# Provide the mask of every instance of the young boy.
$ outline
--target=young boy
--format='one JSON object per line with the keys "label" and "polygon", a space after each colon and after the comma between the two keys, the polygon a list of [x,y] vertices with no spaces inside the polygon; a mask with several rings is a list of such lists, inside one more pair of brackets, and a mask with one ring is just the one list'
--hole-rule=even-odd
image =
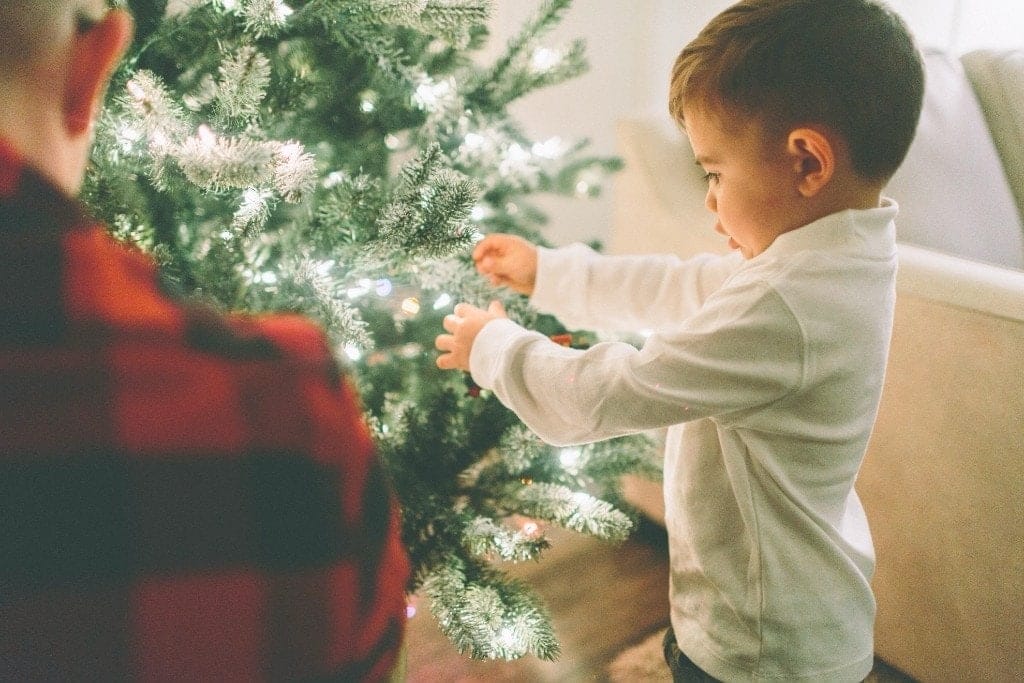
{"label": "young boy", "polygon": [[664,487],[671,573],[671,622],[665,652],[677,680],[858,681],[872,669],[874,603],[870,585],[874,562],[870,533],[854,484],[877,410],[891,331],[894,300],[896,204],[880,193],[910,147],[923,95],[923,74],[918,52],[903,22],[881,5],[867,0],[744,0],[721,13],[680,53],[671,75],[670,112],[683,127],[709,183],[706,204],[735,253],[722,257],[602,257],[579,245],[548,251],[508,235],[489,235],[473,251],[478,270],[494,282],[531,296],[533,304],[571,327],[655,329],[640,351],[623,343],[601,343],[585,351],[564,348],[507,320],[497,302],[486,311],[460,303],[436,343],[440,368],[468,370],[543,438],[554,444],[580,443],[668,426]]}

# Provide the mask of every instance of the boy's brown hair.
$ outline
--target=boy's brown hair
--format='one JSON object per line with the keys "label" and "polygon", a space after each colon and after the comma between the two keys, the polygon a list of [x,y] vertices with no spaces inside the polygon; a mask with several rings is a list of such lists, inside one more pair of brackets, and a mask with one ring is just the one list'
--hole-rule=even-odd
{"label": "boy's brown hair", "polygon": [[903,20],[880,3],[869,0],[742,0],[715,17],[679,55],[672,70],[669,103],[670,114],[684,125],[683,106],[708,106],[714,111],[761,124],[769,136],[784,136],[791,128],[820,124],[841,136],[848,146],[854,170],[865,179],[886,181],[902,163],[914,135],[921,110],[925,77],[919,51]]}

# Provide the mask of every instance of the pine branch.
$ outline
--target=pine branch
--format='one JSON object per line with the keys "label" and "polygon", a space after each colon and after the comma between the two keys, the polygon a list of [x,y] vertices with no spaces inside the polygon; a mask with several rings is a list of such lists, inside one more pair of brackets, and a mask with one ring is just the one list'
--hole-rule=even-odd
{"label": "pine branch", "polygon": [[461,653],[468,654],[475,659],[516,659],[530,653],[546,660],[554,660],[560,648],[550,626],[550,618],[543,606],[522,584],[480,567],[468,566],[460,562],[454,562],[438,569],[423,583],[424,593],[431,599],[431,608],[442,631]]}
{"label": "pine branch", "polygon": [[502,83],[506,80],[508,71],[518,62],[523,61],[525,52],[532,46],[539,37],[556,26],[571,4],[572,0],[547,0],[537,11],[533,17],[525,23],[520,32],[510,40],[503,55],[489,69],[482,72],[468,89],[467,100],[483,110],[493,111],[501,109],[508,100],[502,101],[493,97],[493,91],[497,84]]}
{"label": "pine branch", "polygon": [[559,485],[535,482],[519,489],[514,498],[522,514],[554,522],[568,529],[596,536],[608,540],[620,541],[626,539],[633,525],[626,515],[615,509],[611,505],[588,494]]}
{"label": "pine branch", "polygon": [[440,146],[434,143],[403,167],[394,200],[383,209],[377,220],[377,232],[381,244],[393,249],[395,258],[438,258],[463,251],[472,243],[474,232],[468,224],[469,213],[480,195],[476,181],[443,166]]}
{"label": "pine branch", "polygon": [[507,68],[500,80],[493,81],[487,90],[487,106],[491,108],[505,107],[515,100],[541,88],[552,86],[574,78],[588,70],[588,64],[585,57],[585,43],[581,40],[575,40],[565,52],[544,48],[537,48],[529,60],[524,59],[514,63]]}
{"label": "pine branch", "polygon": [[245,31],[257,39],[274,36],[278,34],[284,27],[288,19],[293,13],[292,9],[281,0],[240,0],[237,12],[244,18]]}
{"label": "pine branch", "polygon": [[207,128],[201,128],[196,136],[189,137],[173,155],[185,176],[197,186],[211,192],[221,192],[231,189],[242,189],[272,184],[275,146],[241,137],[233,138],[219,136]]}
{"label": "pine branch", "polygon": [[253,46],[245,45],[225,57],[219,68],[219,79],[211,89],[214,96],[214,105],[219,125],[243,127],[257,118],[269,84],[271,67],[268,59]]}
{"label": "pine branch", "polygon": [[521,531],[509,529],[489,518],[478,516],[469,523],[463,531],[463,541],[469,553],[482,559],[495,557],[501,560],[517,562],[536,559],[542,551],[551,546],[545,538],[534,538]]}
{"label": "pine branch", "polygon": [[485,22],[490,14],[490,2],[486,0],[428,0],[417,21],[411,25],[428,34],[436,35],[449,43],[457,49],[465,49],[471,40],[473,29]]}
{"label": "pine branch", "polygon": [[295,203],[301,201],[314,189],[317,179],[317,171],[314,157],[306,151],[300,143],[292,140],[281,143],[271,143],[274,150],[273,173],[273,185],[279,195],[287,202]]}

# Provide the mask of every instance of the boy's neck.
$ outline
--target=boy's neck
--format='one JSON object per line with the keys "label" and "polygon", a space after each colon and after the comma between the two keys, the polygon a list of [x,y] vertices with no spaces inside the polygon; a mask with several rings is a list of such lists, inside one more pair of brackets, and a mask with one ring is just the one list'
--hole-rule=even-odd
{"label": "boy's neck", "polygon": [[883,184],[875,181],[867,181],[857,176],[850,175],[845,177],[838,177],[824,190],[813,197],[805,199],[805,215],[801,225],[806,225],[826,216],[849,210],[866,210],[880,207]]}

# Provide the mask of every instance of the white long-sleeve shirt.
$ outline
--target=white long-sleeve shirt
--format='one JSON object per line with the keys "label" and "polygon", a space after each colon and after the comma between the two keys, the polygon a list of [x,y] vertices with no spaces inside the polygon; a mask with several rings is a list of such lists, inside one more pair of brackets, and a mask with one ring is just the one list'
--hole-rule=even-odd
{"label": "white long-sleeve shirt", "polygon": [[875,559],[865,514],[853,487],[877,412],[891,332],[895,293],[895,203],[885,199],[879,209],[843,211],[779,236],[765,252],[745,262],[738,254],[694,258],[601,256],[580,245],[540,252],[533,304],[573,328],[655,330],[640,350],[623,343],[600,343],[584,351],[564,348],[505,319],[492,321],[477,336],[469,361],[473,380],[496,395],[546,441],[558,445],[588,442],[668,426],[664,486],[671,573],[671,620],[680,648],[705,671],[722,680],[860,681],[871,671],[875,604],[869,584]]}

